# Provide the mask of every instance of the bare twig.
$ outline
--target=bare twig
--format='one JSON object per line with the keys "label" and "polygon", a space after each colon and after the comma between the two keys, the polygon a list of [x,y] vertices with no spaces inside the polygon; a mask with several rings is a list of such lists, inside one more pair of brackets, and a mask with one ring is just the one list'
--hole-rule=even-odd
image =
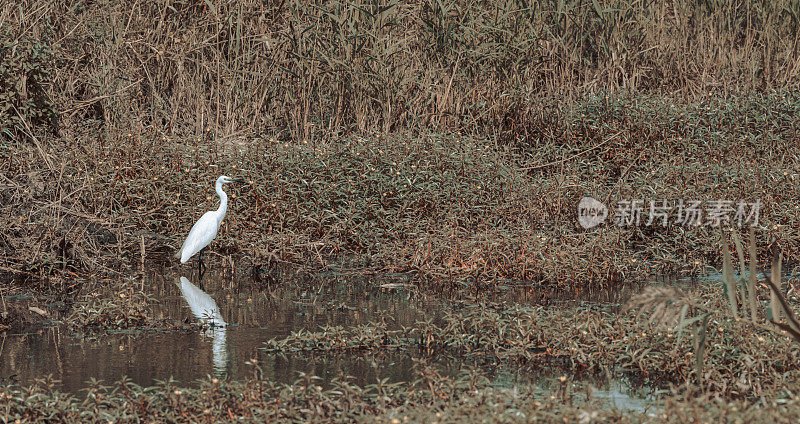
{"label": "bare twig", "polygon": [[15,106],[14,109],[24,126],[25,126],[24,131],[29,138],[33,141],[36,147],[39,154],[44,161],[50,171],[54,173],[54,168],[48,154],[44,150],[40,142],[29,125],[27,121],[17,109]]}
{"label": "bare twig", "polygon": [[520,168],[521,171],[529,171],[543,168],[551,166],[560,164],[571,160],[575,158],[583,155],[589,152],[597,149],[601,147],[611,141],[617,139],[621,132],[621,131],[614,134],[606,139],[602,142],[592,147],[586,149],[578,153],[560,160],[541,165],[536,166],[526,167]]}
{"label": "bare twig", "polygon": [[104,95],[96,96],[90,99],[83,101],[79,102],[77,106],[64,110],[59,113],[64,114],[70,114],[70,117],[74,116],[74,114],[80,110],[90,106],[99,101],[109,98],[113,97],[127,90],[131,87],[139,83],[143,80],[140,77],[140,79],[124,87],[119,89],[113,93]]}

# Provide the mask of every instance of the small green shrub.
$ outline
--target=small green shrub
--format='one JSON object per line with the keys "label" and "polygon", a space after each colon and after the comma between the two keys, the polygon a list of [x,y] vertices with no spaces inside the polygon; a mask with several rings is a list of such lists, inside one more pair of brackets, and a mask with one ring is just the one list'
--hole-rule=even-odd
{"label": "small green shrub", "polygon": [[54,128],[55,122],[55,110],[45,88],[50,84],[52,67],[52,48],[47,44],[31,40],[23,37],[18,39],[8,32],[3,30],[0,34],[0,134],[10,138],[16,136],[27,128],[45,125]]}

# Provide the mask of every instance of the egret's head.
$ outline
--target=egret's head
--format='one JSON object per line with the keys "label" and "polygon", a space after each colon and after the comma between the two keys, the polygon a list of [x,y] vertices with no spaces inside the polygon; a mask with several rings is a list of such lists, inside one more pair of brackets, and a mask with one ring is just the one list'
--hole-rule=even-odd
{"label": "egret's head", "polygon": [[237,182],[239,183],[244,182],[244,180],[232,178],[224,175],[218,178],[217,183],[222,183],[220,184]]}

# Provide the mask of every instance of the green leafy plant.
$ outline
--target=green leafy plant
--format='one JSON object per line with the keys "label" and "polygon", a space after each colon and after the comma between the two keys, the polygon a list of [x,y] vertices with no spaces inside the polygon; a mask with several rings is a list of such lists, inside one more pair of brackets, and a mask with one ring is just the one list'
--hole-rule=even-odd
{"label": "green leafy plant", "polygon": [[24,38],[17,39],[7,32],[0,32],[0,133],[7,137],[13,137],[21,133],[29,133],[32,127],[42,125],[55,126],[55,110],[45,88],[50,84],[51,74],[52,49],[49,45]]}

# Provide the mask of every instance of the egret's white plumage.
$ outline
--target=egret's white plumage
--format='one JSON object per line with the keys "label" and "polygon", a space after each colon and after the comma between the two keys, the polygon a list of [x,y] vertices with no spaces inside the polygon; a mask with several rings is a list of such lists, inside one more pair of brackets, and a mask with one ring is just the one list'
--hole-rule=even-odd
{"label": "egret's white plumage", "polygon": [[212,240],[216,237],[218,230],[226,213],[228,201],[228,196],[222,189],[222,184],[241,181],[222,175],[216,181],[215,188],[216,192],[220,198],[220,207],[215,211],[211,211],[207,212],[194,224],[189,233],[180,250],[176,253],[175,257],[180,258],[180,262],[185,263],[194,255],[210,244]]}

